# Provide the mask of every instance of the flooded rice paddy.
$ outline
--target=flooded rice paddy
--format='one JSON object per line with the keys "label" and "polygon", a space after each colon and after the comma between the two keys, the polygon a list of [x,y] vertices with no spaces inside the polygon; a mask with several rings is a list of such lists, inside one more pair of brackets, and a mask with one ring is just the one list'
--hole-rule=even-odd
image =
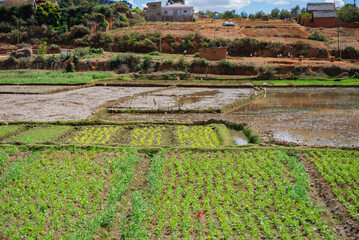
{"label": "flooded rice paddy", "polygon": [[249,88],[245,89],[215,88],[172,88],[161,91],[136,97],[136,98],[125,101],[120,106],[116,106],[117,108],[143,110],[174,110],[179,109],[190,110],[195,110],[216,109],[226,104],[248,97],[256,92],[255,90]]}
{"label": "flooded rice paddy", "polygon": [[118,114],[110,115],[108,119],[113,120],[134,120],[143,121],[150,120],[183,121],[196,121],[214,119],[221,119],[239,123],[247,123],[251,126],[259,130],[265,138],[300,144],[313,145],[359,147],[359,88],[279,88],[277,89],[268,89],[266,95],[256,99],[252,103],[229,114],[130,114]]}

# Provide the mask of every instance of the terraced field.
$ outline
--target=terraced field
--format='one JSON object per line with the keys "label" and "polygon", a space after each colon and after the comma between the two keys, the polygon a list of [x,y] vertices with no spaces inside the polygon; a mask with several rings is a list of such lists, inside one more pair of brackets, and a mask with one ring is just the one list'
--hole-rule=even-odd
{"label": "terraced field", "polygon": [[[358,176],[359,151],[263,147],[251,144],[246,147],[223,146],[223,131],[227,131],[225,125],[122,125],[66,126],[31,126],[18,125],[19,131],[14,128],[1,128],[7,135],[10,130],[16,131],[5,144],[0,145],[0,238],[11,239],[355,239],[359,239]],[[58,140],[50,145],[32,145],[27,143],[44,142]],[[118,139],[127,140],[117,145],[113,145]],[[334,195],[329,200],[323,192]],[[71,133],[63,135],[67,130]],[[337,209],[345,209],[344,213]],[[320,185],[316,184],[320,178]]]}

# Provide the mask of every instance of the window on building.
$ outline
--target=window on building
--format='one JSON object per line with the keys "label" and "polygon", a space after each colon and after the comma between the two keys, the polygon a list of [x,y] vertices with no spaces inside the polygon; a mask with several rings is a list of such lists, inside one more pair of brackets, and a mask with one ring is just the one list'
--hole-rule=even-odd
{"label": "window on building", "polygon": [[174,10],[173,13],[174,15],[178,15],[178,10]]}
{"label": "window on building", "polygon": [[151,9],[156,9],[156,5],[151,5]]}
{"label": "window on building", "polygon": [[182,11],[185,13],[187,13],[187,10]]}
{"label": "window on building", "polygon": [[167,15],[168,13],[168,11],[164,11],[164,14]]}

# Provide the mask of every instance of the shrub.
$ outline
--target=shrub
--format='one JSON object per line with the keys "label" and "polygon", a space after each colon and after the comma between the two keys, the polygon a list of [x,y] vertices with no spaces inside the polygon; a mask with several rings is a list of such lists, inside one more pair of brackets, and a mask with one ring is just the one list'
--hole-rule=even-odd
{"label": "shrub", "polygon": [[73,62],[69,61],[66,63],[65,70],[65,72],[75,72],[75,66]]}
{"label": "shrub", "polygon": [[141,69],[145,69],[146,70],[150,68],[150,66],[151,68],[153,64],[152,59],[150,56],[145,56],[145,57],[142,63],[141,68]]}
{"label": "shrub", "polygon": [[347,48],[346,46],[343,52],[344,55],[350,58],[354,58],[359,57],[359,51],[355,49],[355,48],[351,46],[347,46]]}
{"label": "shrub", "polygon": [[194,58],[199,58],[200,57],[200,53],[198,52],[194,54]]}
{"label": "shrub", "polygon": [[323,70],[326,75],[331,76],[336,76],[340,75],[343,71],[343,69],[342,68],[338,66],[333,64],[333,65],[329,67],[325,67]]}
{"label": "shrub", "polygon": [[148,55],[155,56],[157,56],[161,54],[157,51],[153,51],[153,52],[148,53]]}
{"label": "shrub", "polygon": [[104,47],[108,48],[114,43],[114,39],[113,35],[103,32],[97,32],[96,34],[91,36],[90,39],[90,46],[95,47]]}
{"label": "shrub", "polygon": [[209,65],[207,60],[203,58],[199,59],[194,59],[192,65],[192,66],[196,66],[197,65],[203,67],[207,67]]}
{"label": "shrub", "polygon": [[355,80],[356,79],[359,79],[359,72],[356,72],[354,75]]}
{"label": "shrub", "polygon": [[74,54],[80,58],[82,58],[87,55],[88,55],[90,51],[89,47],[85,47],[87,48],[75,48],[73,51]]}
{"label": "shrub", "polygon": [[359,74],[359,68],[356,68],[352,67],[351,69],[350,67],[349,73],[348,71],[349,76],[354,76],[355,74]]}
{"label": "shrub", "polygon": [[10,23],[4,22],[0,22],[0,32],[3,33],[10,33],[14,28],[15,30],[14,25],[13,27]]}
{"label": "shrub", "polygon": [[36,56],[32,62],[32,63],[37,64],[45,63],[45,59],[46,60],[44,56],[40,55]]}
{"label": "shrub", "polygon": [[328,40],[328,39],[327,35],[323,34],[318,30],[315,30],[313,33],[308,36],[308,39],[319,41],[327,42]]}
{"label": "shrub", "polygon": [[178,67],[184,67],[182,68],[189,67],[190,64],[187,62],[185,60],[182,56],[178,61],[177,64]]}
{"label": "shrub", "polygon": [[276,71],[272,68],[268,67],[267,68],[261,67],[259,70],[259,72],[257,76],[257,79],[260,80],[270,80],[277,79]]}
{"label": "shrub", "polygon": [[57,60],[56,56],[54,55],[51,56],[46,59],[46,63],[49,65],[51,65],[51,64],[56,62]]}
{"label": "shrub", "polygon": [[236,64],[233,63],[227,60],[223,59],[219,61],[219,65],[223,67],[227,67],[232,69],[236,68]]}
{"label": "shrub", "polygon": [[43,41],[40,45],[38,49],[38,54],[41,55],[45,55],[47,52],[47,42]]}
{"label": "shrub", "polygon": [[83,25],[76,25],[72,27],[69,35],[69,39],[71,40],[81,38],[85,36],[86,35],[90,34],[90,30],[88,28]]}
{"label": "shrub", "polygon": [[103,54],[104,53],[104,49],[102,48],[96,48],[98,49],[94,48],[91,48],[90,53],[99,54]]}
{"label": "shrub", "polygon": [[50,50],[59,50],[59,49],[58,45],[54,44],[51,44],[50,46]]}
{"label": "shrub", "polygon": [[137,67],[141,62],[139,57],[134,55],[135,54],[124,54],[122,55],[118,55],[112,60],[111,61],[111,66],[112,68],[116,68],[122,65],[127,65],[130,70],[132,71],[136,70]]}

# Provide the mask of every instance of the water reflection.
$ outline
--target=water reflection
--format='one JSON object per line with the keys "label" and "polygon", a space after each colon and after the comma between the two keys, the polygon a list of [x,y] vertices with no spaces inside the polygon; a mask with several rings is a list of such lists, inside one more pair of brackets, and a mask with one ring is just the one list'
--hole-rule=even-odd
{"label": "water reflection", "polygon": [[297,88],[283,89],[268,89],[265,97],[258,98],[253,103],[226,115],[222,114],[163,114],[159,115],[149,114],[119,114],[110,116],[108,120],[125,121],[129,120],[136,121],[156,120],[175,121],[197,121],[213,119],[221,119],[239,123],[246,123],[260,130],[262,134],[280,140],[297,143],[301,143],[313,145],[350,146],[359,146],[359,88]]}

